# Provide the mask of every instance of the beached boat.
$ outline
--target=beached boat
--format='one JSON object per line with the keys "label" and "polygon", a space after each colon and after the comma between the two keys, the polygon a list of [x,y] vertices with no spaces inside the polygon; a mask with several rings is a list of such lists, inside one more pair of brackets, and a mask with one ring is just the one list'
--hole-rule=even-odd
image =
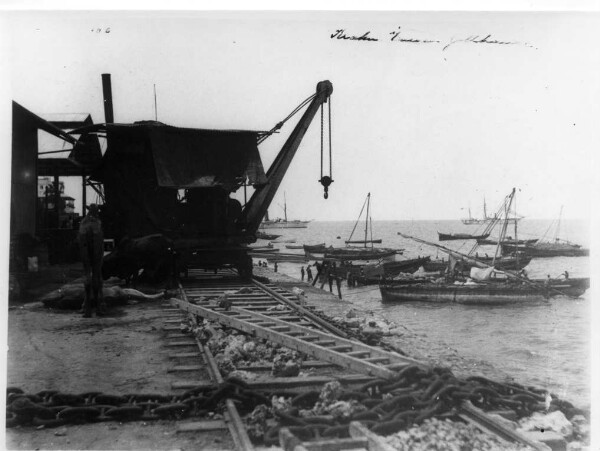
{"label": "beached boat", "polygon": [[303,245],[293,245],[295,244],[285,245],[286,249],[305,249],[308,247],[310,248],[321,249],[325,247],[325,243],[323,243],[321,244],[309,246]]}
{"label": "beached boat", "polygon": [[359,260],[374,260],[393,259],[397,253],[397,251],[393,249],[351,249],[327,248],[324,253],[324,260],[342,260],[346,261]]}
{"label": "beached boat", "polygon": [[462,240],[469,240],[473,239],[478,240],[486,239],[490,234],[475,235],[463,233],[442,233],[438,232],[438,237],[439,241]]}
{"label": "beached boat", "polygon": [[269,241],[275,240],[281,236],[282,235],[273,234],[269,234],[258,231],[256,234],[257,239],[271,240]]}
{"label": "beached boat", "polygon": [[489,282],[481,283],[469,282],[439,283],[423,281],[416,283],[405,282],[380,284],[380,289],[383,303],[396,303],[416,301],[440,303],[453,303],[487,305],[508,304],[518,304],[545,301],[551,297],[560,296],[566,296],[575,298],[581,296],[589,286],[589,279],[585,279],[572,279],[553,281],[549,286],[544,284],[545,281],[534,282],[530,284],[509,282]]}
{"label": "beached boat", "polygon": [[277,254],[276,252],[272,254],[259,254],[259,256],[264,256],[268,262],[304,262],[308,261],[305,255],[301,254],[281,253]]}
{"label": "beached boat", "polygon": [[305,252],[313,252],[317,253],[322,252],[324,253],[326,247],[324,242],[323,244],[311,245],[303,245],[303,248]]}
{"label": "beached boat", "polygon": [[402,273],[411,274],[418,270],[422,266],[431,258],[428,257],[421,257],[413,259],[408,259],[400,261],[393,261],[364,264],[345,263],[330,269],[330,272],[341,279],[353,279],[360,285],[365,285],[378,284],[387,279],[393,278]]}

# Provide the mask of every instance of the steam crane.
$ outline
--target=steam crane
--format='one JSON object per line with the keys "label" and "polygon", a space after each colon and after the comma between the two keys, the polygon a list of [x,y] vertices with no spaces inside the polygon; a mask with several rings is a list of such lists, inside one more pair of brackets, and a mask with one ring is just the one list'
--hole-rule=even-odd
{"label": "steam crane", "polygon": [[[326,80],[318,83],[316,93],[309,106],[273,162],[267,173],[268,182],[264,186],[257,188],[244,210],[240,222],[248,232],[255,234],[273,199],[309,126],[320,107],[327,102],[333,91],[332,83]],[[327,190],[332,181],[329,176],[322,176],[320,181]]]}
{"label": "steam crane", "polygon": [[[333,88],[329,81],[319,82],[315,93],[303,102],[289,115],[268,132],[240,130],[215,130],[182,128],[169,126],[157,121],[142,121],[131,124],[115,123],[109,74],[102,74],[106,123],[86,127],[69,132],[80,135],[78,150],[70,156],[76,163],[89,134],[95,134],[106,137],[106,151],[99,161],[87,164],[90,184],[103,199],[102,218],[105,236],[113,238],[118,243],[125,237],[134,239],[159,234],[171,241],[178,257],[183,264],[206,268],[235,267],[242,277],[251,276],[252,261],[248,254],[248,244],[256,241],[256,233],[310,124],[320,108],[322,128],[324,121],[324,105],[329,102],[329,122],[331,118],[331,96]],[[258,145],[278,130],[304,106],[305,111],[265,174],[258,150]],[[325,199],[331,182],[331,126],[329,126],[329,175],[323,175],[324,128],[321,134],[321,177],[319,181],[325,189]],[[253,186],[255,191],[244,207],[230,195],[246,184]]]}

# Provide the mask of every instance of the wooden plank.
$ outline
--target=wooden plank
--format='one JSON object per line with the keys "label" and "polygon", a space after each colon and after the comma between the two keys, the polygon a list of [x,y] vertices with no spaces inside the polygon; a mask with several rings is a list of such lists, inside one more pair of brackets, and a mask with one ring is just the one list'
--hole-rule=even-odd
{"label": "wooden plank", "polygon": [[544,444],[530,439],[523,434],[511,428],[497,420],[488,416],[484,411],[476,407],[470,401],[466,401],[461,404],[459,414],[460,418],[482,430],[509,442],[518,442],[529,446],[538,451],[550,451],[551,448]]}
{"label": "wooden plank", "polygon": [[[303,337],[298,338],[268,329],[224,314],[179,300],[173,299],[173,303],[182,309],[209,319],[215,320],[227,326],[235,328],[251,335],[270,340],[292,349],[297,350],[305,354],[310,355],[320,360],[324,360],[360,373],[390,379],[396,377],[397,373],[384,367],[373,364],[348,355],[306,342]],[[373,348],[363,344],[344,339],[322,332],[293,324],[293,330],[305,331],[308,335],[326,339],[333,339],[339,341],[339,344],[350,344],[355,348],[364,349],[368,352],[377,355],[388,357],[392,360],[406,360],[401,356]],[[252,317],[265,319],[283,325],[292,325],[272,317],[268,317],[252,312]],[[233,311],[243,314],[249,314],[247,310],[239,309],[232,307]],[[406,364],[414,360],[410,358]]]}
{"label": "wooden plank", "polygon": [[[301,368],[316,368],[337,367],[333,364],[328,362],[323,362],[315,360],[307,360],[301,363]],[[271,363],[267,364],[255,364],[244,366],[238,366],[236,369],[246,371],[271,371],[272,367]]]}
{"label": "wooden plank", "polygon": [[189,334],[179,333],[169,333],[171,334],[167,334],[165,338],[168,339],[189,338]]}
{"label": "wooden plank", "polygon": [[206,368],[204,365],[178,365],[180,366],[175,366],[168,369],[167,371],[168,373],[181,372],[189,372],[200,371]]}
{"label": "wooden plank", "polygon": [[303,442],[303,446],[309,451],[335,451],[350,450],[367,449],[368,441],[366,438],[360,437],[358,438],[341,438],[311,442]]}
{"label": "wooden plank", "polygon": [[[400,369],[409,364],[417,364],[424,365],[423,363],[415,359],[392,352],[387,351],[364,344],[358,341],[337,337],[331,334],[313,329],[309,329],[298,324],[293,324],[293,331],[302,331],[313,336],[318,336],[324,339],[334,339],[339,345],[343,344],[351,346],[354,350],[368,352],[374,357],[388,357],[390,360],[402,365]],[[243,315],[248,314],[255,318],[261,318],[275,322],[280,325],[290,324],[278,318],[268,317],[260,313],[249,311],[232,306],[232,311]]]}
{"label": "wooden plank", "polygon": [[199,352],[182,352],[184,353],[180,353],[170,354],[169,353],[168,358],[173,359],[178,359],[195,358],[199,358],[203,355]]}
{"label": "wooden plank", "polygon": [[167,343],[163,346],[170,347],[179,347],[192,346],[196,346],[196,343],[193,341],[179,341],[177,342],[173,342]]}
{"label": "wooden plank", "polygon": [[350,423],[349,430],[351,437],[356,438],[365,438],[367,441],[367,447],[368,451],[395,451],[395,449],[386,442],[383,438],[376,434],[371,432],[363,425],[359,422],[354,421]]}
{"label": "wooden plank", "polygon": [[163,325],[162,330],[166,332],[176,331],[180,331],[182,329],[178,326],[164,326]]}
{"label": "wooden plank", "polygon": [[227,423],[223,420],[205,420],[205,421],[182,423],[178,424],[177,433],[190,432],[205,432],[210,431],[223,430],[227,429]]}
{"label": "wooden plank", "polygon": [[[374,379],[363,375],[344,375],[339,377],[323,376],[301,377],[283,377],[279,378],[267,377],[260,377],[251,381],[246,381],[252,389],[283,389],[297,387],[308,387],[321,386],[328,382],[336,380],[343,384],[363,384]],[[183,380],[174,382],[171,385],[173,389],[187,389],[212,387],[215,383],[204,380]]]}
{"label": "wooden plank", "polygon": [[291,433],[289,429],[284,427],[279,430],[279,440],[281,448],[285,451],[307,451],[300,439],[298,439],[295,435]]}

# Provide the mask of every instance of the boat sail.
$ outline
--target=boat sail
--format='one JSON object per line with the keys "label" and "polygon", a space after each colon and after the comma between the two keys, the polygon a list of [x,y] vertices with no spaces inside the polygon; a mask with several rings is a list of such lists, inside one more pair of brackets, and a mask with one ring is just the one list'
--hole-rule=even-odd
{"label": "boat sail", "polygon": [[259,229],[273,229],[296,228],[307,228],[311,221],[291,220],[287,220],[287,205],[285,191],[284,194],[284,206],[283,204],[284,217],[283,219],[279,218],[272,220],[269,219],[268,210],[264,220],[260,223]]}

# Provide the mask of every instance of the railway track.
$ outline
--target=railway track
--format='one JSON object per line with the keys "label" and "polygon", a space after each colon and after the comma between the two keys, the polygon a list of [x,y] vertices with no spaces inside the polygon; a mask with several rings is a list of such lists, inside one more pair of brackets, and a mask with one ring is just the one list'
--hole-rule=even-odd
{"label": "railway track", "polygon": [[[197,321],[201,319],[217,322],[222,326],[232,328],[252,336],[296,350],[313,359],[304,361],[302,367],[325,373],[312,376],[279,378],[260,376],[261,372],[271,370],[269,365],[252,365],[242,368],[260,375],[248,383],[249,388],[258,390],[273,389],[301,392],[322,387],[327,381],[338,380],[350,389],[377,380],[397,381],[399,374],[419,368],[425,371],[431,371],[427,364],[396,353],[387,351],[347,338],[347,333],[324,319],[313,307],[303,305],[298,296],[273,284],[265,284],[255,280],[242,280],[232,271],[207,272],[199,269],[190,269],[187,276],[180,284],[180,299],[171,299],[170,305],[190,315]],[[540,450],[547,449],[544,445],[534,442],[506,427],[466,401],[461,407],[460,418],[509,442],[519,442]],[[371,433],[359,423],[353,423],[349,428],[352,438],[331,441],[324,449],[335,450],[352,445],[364,449],[386,449],[385,445],[377,441],[377,435]],[[237,449],[244,450],[253,449],[244,424],[233,400],[227,398],[225,420]],[[220,384],[224,382],[210,349],[195,337],[195,344],[202,355],[213,384]],[[302,442],[284,427],[280,432],[280,441],[286,449],[315,449],[315,442]],[[172,386],[178,389],[200,389],[206,381],[185,380]]]}

